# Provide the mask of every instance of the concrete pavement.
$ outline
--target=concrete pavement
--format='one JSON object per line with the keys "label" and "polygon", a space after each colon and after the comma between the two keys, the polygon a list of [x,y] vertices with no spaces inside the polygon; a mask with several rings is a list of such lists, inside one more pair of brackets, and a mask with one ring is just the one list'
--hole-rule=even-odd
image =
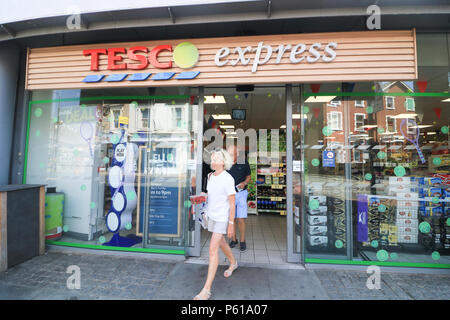
{"label": "concrete pavement", "polygon": [[[179,300],[192,299],[202,287],[207,273],[207,265],[188,263],[184,261],[167,261],[147,258],[116,256],[105,254],[67,253],[50,251],[14,267],[0,274],[0,299],[43,300],[61,300],[80,299],[84,300],[135,299],[174,299]],[[211,300],[290,300],[309,299],[334,300],[357,299],[400,299],[404,300],[421,299],[446,300],[450,299],[450,274],[416,274],[385,272],[381,273],[381,290],[370,290],[365,286],[368,276],[365,271],[310,269],[275,269],[242,266],[237,269],[231,278],[224,278],[223,273],[227,266],[219,266],[213,287]],[[65,272],[70,265],[78,266],[80,271],[80,289],[68,289],[67,280],[74,274]]]}

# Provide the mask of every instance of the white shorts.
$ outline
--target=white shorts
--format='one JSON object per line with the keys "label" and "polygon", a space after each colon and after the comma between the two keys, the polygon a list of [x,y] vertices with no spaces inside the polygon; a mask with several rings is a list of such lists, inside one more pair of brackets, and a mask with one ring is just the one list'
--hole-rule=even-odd
{"label": "white shorts", "polygon": [[236,207],[235,214],[235,218],[247,218],[247,213],[248,209],[247,202],[248,191],[247,190],[243,190],[241,191],[236,193],[235,198]]}
{"label": "white shorts", "polygon": [[208,217],[208,231],[221,234],[227,234],[227,232],[228,222],[219,222],[212,219]]}

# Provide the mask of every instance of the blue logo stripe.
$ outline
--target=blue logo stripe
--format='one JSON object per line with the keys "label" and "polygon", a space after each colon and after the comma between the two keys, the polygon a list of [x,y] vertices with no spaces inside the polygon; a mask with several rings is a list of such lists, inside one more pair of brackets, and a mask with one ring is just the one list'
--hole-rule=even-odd
{"label": "blue logo stripe", "polygon": [[176,78],[177,79],[182,80],[189,79],[193,79],[197,77],[200,73],[201,72],[197,72],[192,71],[188,72],[183,72],[179,74]]}
{"label": "blue logo stripe", "polygon": [[172,78],[175,74],[174,72],[161,72],[163,73],[158,73],[154,75],[151,79],[152,80],[168,80]]}
{"label": "blue logo stripe", "polygon": [[[129,74],[112,74],[114,75],[109,75],[104,79],[105,75],[89,75],[84,78],[81,82],[92,83],[99,82],[103,80],[103,78],[105,82],[119,82],[125,80]],[[190,71],[188,72],[182,72],[177,75],[175,79],[179,80],[183,80],[194,79],[201,73],[197,71]],[[154,81],[163,80],[170,80],[177,73],[173,72],[161,72],[163,73],[158,73],[153,76],[150,80],[156,80]],[[136,73],[131,75],[127,80],[132,81],[144,81],[148,79],[153,73]]]}
{"label": "blue logo stripe", "polygon": [[106,75],[89,75],[85,77],[82,81],[83,82],[97,82],[101,81],[104,77]]}
{"label": "blue logo stripe", "polygon": [[137,74],[133,74],[126,80],[133,81],[142,81],[147,80],[147,78],[152,74],[150,73],[135,73]]}
{"label": "blue logo stripe", "polygon": [[119,82],[124,80],[128,75],[129,74],[113,74],[106,77],[107,78],[103,81],[110,82]]}

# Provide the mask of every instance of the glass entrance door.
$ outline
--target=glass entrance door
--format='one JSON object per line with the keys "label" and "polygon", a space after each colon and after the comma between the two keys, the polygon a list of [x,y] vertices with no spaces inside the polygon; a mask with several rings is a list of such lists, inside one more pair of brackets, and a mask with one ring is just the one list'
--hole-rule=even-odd
{"label": "glass entrance door", "polygon": [[190,98],[179,99],[163,98],[153,100],[146,111],[148,115],[146,144],[139,148],[138,170],[141,174],[139,180],[139,204],[141,209],[139,213],[139,230],[143,235],[144,247],[165,249],[184,248],[194,247],[195,231],[196,227],[193,208],[189,200],[191,195],[196,194],[197,154],[197,135],[202,130],[197,126],[202,124],[197,120],[198,114],[198,105],[194,104],[198,97],[190,96]]}

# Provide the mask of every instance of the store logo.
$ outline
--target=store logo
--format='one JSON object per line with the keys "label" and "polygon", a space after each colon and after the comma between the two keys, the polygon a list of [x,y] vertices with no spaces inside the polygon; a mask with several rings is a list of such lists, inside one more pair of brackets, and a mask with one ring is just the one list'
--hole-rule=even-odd
{"label": "store logo", "polygon": [[[250,56],[246,58],[246,53],[255,52],[252,65],[252,73],[256,72],[259,66],[266,64],[271,59],[274,52],[277,52],[275,64],[279,64],[284,56],[284,55],[289,56],[289,61],[294,64],[297,64],[301,62],[313,63],[321,61],[326,62],[332,62],[336,57],[336,49],[338,45],[336,42],[331,42],[324,44],[315,42],[308,47],[306,44],[300,43],[293,46],[289,44],[285,45],[281,43],[277,48],[273,49],[271,45],[264,45],[262,40],[255,49],[248,45],[247,48],[235,47],[232,54],[237,54],[237,59],[230,59],[229,56],[231,52],[230,48],[224,47],[217,51],[214,59],[216,66],[220,67],[225,65],[229,62],[233,67],[239,63],[243,65],[248,65],[251,60]],[[309,54],[304,55],[305,51]]]}
{"label": "store logo", "polygon": [[[148,69],[149,65],[157,69],[171,69],[173,66],[172,61],[164,62],[159,59],[160,53],[164,51],[172,52],[172,57],[176,66],[183,69],[188,69],[194,67],[197,63],[199,59],[199,52],[196,46],[189,42],[184,42],[179,44],[173,49],[171,45],[160,45],[150,50],[144,46],[136,46],[127,49],[123,47],[118,48],[98,49],[88,49],[83,51],[83,56],[90,56],[91,60],[90,71],[99,71],[99,59],[100,55],[107,55],[108,61],[107,70],[141,70]],[[130,81],[143,81],[148,79],[153,73],[134,73],[132,74],[124,73],[122,74],[114,74],[107,76],[100,74],[86,76],[82,81],[91,83],[94,82],[99,82],[103,80],[106,82],[119,82],[126,79]],[[150,80],[167,80],[171,79],[175,76],[176,72],[161,72],[153,75]],[[179,74],[174,78],[180,80],[195,79],[201,72],[186,71]],[[123,57],[121,54],[126,54],[129,59],[139,63],[123,63]]]}

